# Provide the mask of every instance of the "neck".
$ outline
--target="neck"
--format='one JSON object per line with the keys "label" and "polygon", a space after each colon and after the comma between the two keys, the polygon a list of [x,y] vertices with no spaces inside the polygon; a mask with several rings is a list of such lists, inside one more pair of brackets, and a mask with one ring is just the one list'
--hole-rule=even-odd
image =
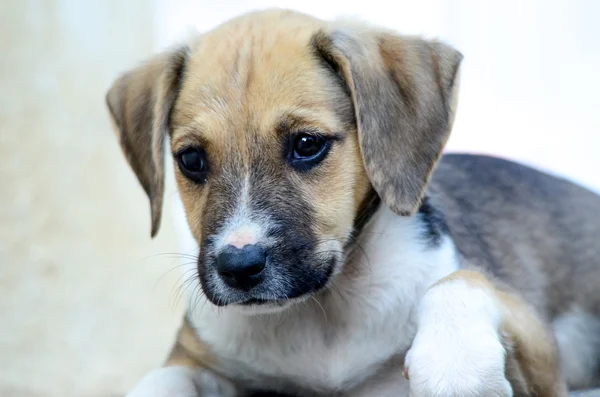
{"label": "neck", "polygon": [[381,206],[381,200],[377,193],[371,188],[369,192],[362,202],[360,206],[354,221],[354,230],[346,248],[351,248],[357,240],[366,226]]}
{"label": "neck", "polygon": [[407,320],[421,296],[431,284],[458,269],[458,261],[452,241],[444,229],[440,219],[432,219],[433,215],[440,216],[425,202],[422,210],[412,216],[399,216],[383,205],[378,207],[356,236],[348,254],[347,262],[341,272],[333,277],[327,289],[320,294],[312,304],[323,307],[331,316],[343,315],[363,322],[366,313],[361,312],[366,306],[375,308],[379,311],[391,311]]}

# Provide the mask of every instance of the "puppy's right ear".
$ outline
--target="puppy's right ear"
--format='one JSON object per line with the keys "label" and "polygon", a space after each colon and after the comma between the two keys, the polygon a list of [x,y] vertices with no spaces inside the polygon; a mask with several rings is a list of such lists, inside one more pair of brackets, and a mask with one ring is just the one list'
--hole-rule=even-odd
{"label": "puppy's right ear", "polygon": [[164,185],[164,140],[169,128],[170,115],[180,87],[185,67],[188,51],[187,46],[157,55],[144,64],[120,76],[113,84],[105,97],[119,141],[126,158],[150,200],[152,225],[151,230],[152,238],[156,235],[160,225]]}
{"label": "puppy's right ear", "polygon": [[462,60],[462,54],[449,45],[416,37],[402,36],[387,30],[352,24],[335,25],[314,34],[311,44],[316,53],[341,80],[353,102],[360,149],[365,169],[374,189],[389,208],[401,216],[413,215],[418,209],[431,175],[441,155],[451,130],[457,100],[459,67]]}

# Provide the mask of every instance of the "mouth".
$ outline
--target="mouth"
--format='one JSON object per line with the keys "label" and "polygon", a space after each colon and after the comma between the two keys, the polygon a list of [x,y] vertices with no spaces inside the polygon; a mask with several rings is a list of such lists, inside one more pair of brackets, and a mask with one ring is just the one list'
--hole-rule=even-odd
{"label": "mouth", "polygon": [[305,296],[303,295],[301,296],[291,297],[291,296],[267,297],[269,298],[261,297],[254,297],[244,298],[236,302],[232,302],[229,304],[242,307],[255,307],[259,306],[266,307],[286,307],[290,304],[297,301],[304,300]]}
{"label": "mouth", "polygon": [[254,298],[248,299],[240,302],[231,304],[232,308],[239,310],[240,313],[248,315],[267,314],[279,313],[285,310],[299,302],[301,302],[308,298],[304,296],[294,298],[270,299]]}
{"label": "mouth", "polygon": [[277,299],[279,300],[273,300],[258,298],[250,298],[250,299],[240,302],[239,305],[246,306],[258,305],[273,304],[284,301],[286,300]]}

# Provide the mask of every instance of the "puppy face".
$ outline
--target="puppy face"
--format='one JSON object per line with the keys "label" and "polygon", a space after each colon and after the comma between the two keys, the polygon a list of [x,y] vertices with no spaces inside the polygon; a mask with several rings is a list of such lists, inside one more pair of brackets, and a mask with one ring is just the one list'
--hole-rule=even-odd
{"label": "puppy face", "polygon": [[226,23],[185,46],[155,57],[149,63],[122,76],[109,91],[107,100],[124,152],[151,200],[154,235],[158,229],[162,196],[164,137],[168,135],[179,188],[191,230],[200,247],[198,272],[204,293],[215,305],[265,305],[277,308],[325,288],[332,276],[343,269],[344,258],[366,204],[376,195],[401,216],[410,216],[418,206],[424,188],[450,131],[456,74],[461,54],[444,45],[357,26],[333,25],[301,14],[275,10],[249,14]]}

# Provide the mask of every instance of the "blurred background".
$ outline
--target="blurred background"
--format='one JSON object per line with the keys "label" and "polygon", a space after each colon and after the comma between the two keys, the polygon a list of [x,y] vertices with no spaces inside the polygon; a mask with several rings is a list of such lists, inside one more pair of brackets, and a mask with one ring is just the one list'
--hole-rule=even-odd
{"label": "blurred background", "polygon": [[0,397],[119,396],[126,392],[148,369],[161,364],[169,349],[186,303],[181,296],[181,261],[174,253],[192,253],[195,248],[187,230],[170,173],[167,185],[163,225],[158,237],[151,241],[149,209],[146,197],[119,151],[104,103],[105,92],[117,75],[170,44],[181,40],[193,30],[205,31],[245,11],[274,6],[292,8],[324,18],[353,16],[403,32],[441,38],[459,48],[465,56],[458,113],[448,150],[493,154],[522,161],[600,191],[600,122],[597,96],[600,91],[600,2],[593,0],[529,0],[496,2],[457,0],[329,0],[212,0],[86,0],[3,0],[0,4],[0,266]]}

